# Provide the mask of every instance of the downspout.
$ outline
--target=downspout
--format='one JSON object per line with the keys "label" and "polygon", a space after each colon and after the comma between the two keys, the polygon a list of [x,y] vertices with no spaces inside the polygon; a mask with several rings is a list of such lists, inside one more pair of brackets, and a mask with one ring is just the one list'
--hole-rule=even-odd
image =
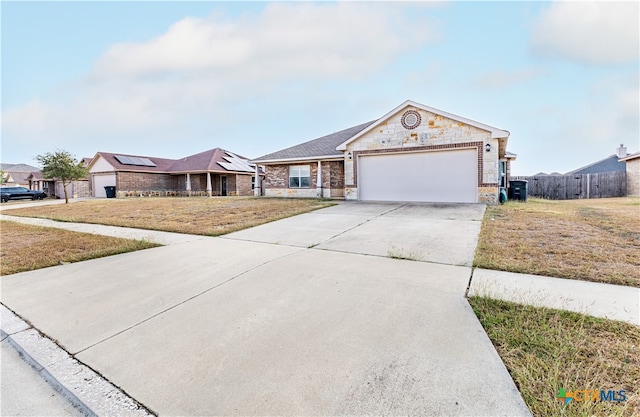
{"label": "downspout", "polygon": [[322,168],[321,161],[318,161],[317,176],[316,185],[317,191],[317,195],[318,199],[323,197],[322,178]]}
{"label": "downspout", "polygon": [[259,167],[256,163],[255,167],[254,192],[254,196],[261,196],[261,188],[259,171]]}

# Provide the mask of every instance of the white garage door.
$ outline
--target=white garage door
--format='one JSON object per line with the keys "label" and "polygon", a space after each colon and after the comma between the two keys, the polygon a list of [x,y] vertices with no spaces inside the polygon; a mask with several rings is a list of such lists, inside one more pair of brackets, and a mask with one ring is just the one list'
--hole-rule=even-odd
{"label": "white garage door", "polygon": [[106,192],[104,188],[106,186],[116,186],[116,174],[107,174],[103,175],[93,174],[93,187],[94,185],[93,191],[94,197],[101,197],[106,198]]}
{"label": "white garage door", "polygon": [[412,153],[398,153],[378,155],[362,156],[358,157],[358,187],[360,200],[383,201],[461,202],[477,203],[478,172],[477,149],[462,149],[462,150]]}

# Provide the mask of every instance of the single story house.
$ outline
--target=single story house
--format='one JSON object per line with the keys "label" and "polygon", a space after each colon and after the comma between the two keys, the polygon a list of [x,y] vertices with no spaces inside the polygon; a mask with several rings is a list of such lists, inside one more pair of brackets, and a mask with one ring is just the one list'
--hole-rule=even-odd
{"label": "single story house", "polygon": [[[253,195],[255,167],[245,158],[220,148],[217,148],[179,159],[170,159],[146,156],[97,152],[88,165],[94,197],[106,197],[105,187],[115,187],[117,197],[148,196],[227,196],[238,195],[242,196]],[[257,176],[261,179],[262,173],[258,171]]]}
{"label": "single story house", "polygon": [[627,187],[627,195],[632,196],[640,196],[640,152],[637,152],[620,158],[620,161],[625,163]]}
{"label": "single story house", "polygon": [[[50,198],[64,198],[64,190],[62,181],[58,180],[43,178],[41,171],[33,171],[27,179],[29,183],[29,188],[33,190],[38,190],[46,192]],[[72,181],[67,184],[67,191],[69,198],[87,197],[91,196],[90,182],[88,178]]]}
{"label": "single story house", "polygon": [[39,171],[39,168],[26,164],[21,163],[19,164],[2,163],[0,166],[0,170],[2,171],[2,185],[9,186],[16,186],[29,187],[29,183],[28,178],[32,171]]}
{"label": "single story house", "polygon": [[344,198],[348,200],[488,203],[493,204],[499,202],[499,189],[507,184],[511,163],[517,156],[506,151],[510,132],[408,100],[378,119],[262,156],[251,161],[265,167],[264,196]]}
{"label": "single story house", "polygon": [[565,175],[584,174],[592,174],[608,172],[626,171],[626,162],[620,158],[628,157],[627,148],[622,144],[616,149],[616,153],[605,158],[589,164],[569,172]]}

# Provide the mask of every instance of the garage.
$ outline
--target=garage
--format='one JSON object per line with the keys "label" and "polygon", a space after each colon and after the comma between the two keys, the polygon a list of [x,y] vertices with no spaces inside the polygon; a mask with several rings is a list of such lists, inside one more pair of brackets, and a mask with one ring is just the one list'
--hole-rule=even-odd
{"label": "garage", "polygon": [[477,148],[441,151],[389,153],[372,155],[359,155],[358,160],[358,182],[359,200],[376,201],[450,202],[465,203],[476,203],[478,199],[478,167]]}
{"label": "garage", "polygon": [[116,174],[92,174],[93,182],[93,187],[94,197],[101,197],[106,198],[106,192],[104,188],[106,186],[116,186]]}

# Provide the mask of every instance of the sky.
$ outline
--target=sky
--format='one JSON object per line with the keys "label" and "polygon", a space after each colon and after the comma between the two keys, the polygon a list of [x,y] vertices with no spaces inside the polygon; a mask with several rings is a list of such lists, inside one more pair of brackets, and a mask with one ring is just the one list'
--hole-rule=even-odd
{"label": "sky", "polygon": [[514,175],[570,171],[613,154],[621,143],[632,153],[640,150],[639,80],[640,76],[640,2],[237,2],[82,2],[39,2],[1,1],[1,162],[36,164],[35,156],[62,148],[80,159],[100,151],[176,159],[218,147],[252,158],[376,119],[408,100],[510,131],[508,150],[519,155],[511,167]]}

